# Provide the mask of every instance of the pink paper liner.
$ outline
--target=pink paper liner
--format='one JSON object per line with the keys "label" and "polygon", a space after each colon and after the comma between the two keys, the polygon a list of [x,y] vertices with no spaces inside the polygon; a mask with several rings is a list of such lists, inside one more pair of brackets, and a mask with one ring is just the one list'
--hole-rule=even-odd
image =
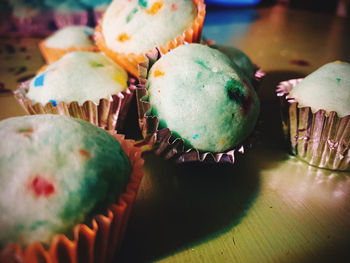
{"label": "pink paper liner", "polygon": [[[136,96],[139,120],[139,126],[141,130],[143,138],[136,146],[142,147],[144,151],[148,150],[152,150],[155,154],[163,156],[166,159],[171,159],[178,163],[191,162],[198,162],[235,163],[235,154],[239,153],[244,154],[245,150],[251,147],[251,142],[250,142],[252,135],[247,138],[242,144],[227,151],[219,153],[207,152],[198,151],[200,150],[193,148],[186,149],[183,140],[179,138],[173,139],[172,136],[172,132],[167,128],[158,130],[159,119],[155,116],[147,116],[147,112],[151,109],[151,104],[144,100],[148,93],[146,87],[146,78],[148,69],[144,69],[145,74],[139,77],[141,82],[136,91]],[[255,81],[255,89],[264,76],[264,72],[257,68],[254,81]]]}
{"label": "pink paper liner", "polygon": [[49,11],[45,12],[42,12],[33,17],[23,18],[12,17],[11,20],[12,24],[14,25],[16,30],[13,32],[9,32],[13,34],[10,35],[29,36],[44,36],[48,35],[51,31],[50,32],[49,26],[52,21],[52,13]]}
{"label": "pink paper liner", "polygon": [[340,118],[335,111],[328,113],[324,110],[319,110],[313,113],[310,107],[299,107],[298,102],[292,98],[288,97],[290,91],[303,79],[291,79],[293,80],[284,81],[279,84],[276,91],[281,103],[282,125],[285,137],[290,144],[290,149],[292,153],[311,165],[334,170],[350,170],[350,115],[345,116]]}
{"label": "pink paper liner", "polygon": [[130,161],[133,168],[129,182],[126,187],[126,191],[120,195],[116,204],[110,205],[105,214],[97,214],[92,220],[91,227],[85,224],[79,224],[74,227],[74,238],[71,240],[66,236],[62,234],[55,236],[46,250],[43,245],[38,242],[32,244],[23,249],[17,244],[8,244],[4,249],[0,250],[0,262],[21,262],[36,263],[47,262],[51,263],[58,262],[70,262],[74,263],[79,262],[112,262],[115,252],[119,249],[124,236],[131,210],[139,187],[143,176],[142,168],[145,161],[141,157],[141,152],[140,148],[134,146],[134,140],[125,140],[123,135],[116,134],[116,131],[109,131],[121,144]]}
{"label": "pink paper liner", "polygon": [[100,99],[99,103],[97,104],[89,100],[80,105],[77,101],[69,102],[60,102],[55,106],[50,102],[44,105],[39,103],[33,104],[31,100],[26,97],[29,87],[30,80],[21,83],[18,89],[14,91],[14,96],[27,113],[31,115],[40,114],[59,114],[82,119],[102,128],[107,130],[122,129],[124,126],[125,120],[136,88],[134,79],[129,79],[130,84],[127,90],[111,96],[111,99]]}

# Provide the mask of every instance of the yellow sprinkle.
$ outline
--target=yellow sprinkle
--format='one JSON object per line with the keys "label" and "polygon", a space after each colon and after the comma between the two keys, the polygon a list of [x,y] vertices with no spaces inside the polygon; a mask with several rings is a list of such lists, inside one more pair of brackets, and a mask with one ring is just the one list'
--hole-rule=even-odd
{"label": "yellow sprinkle", "polygon": [[220,144],[224,144],[225,142],[226,141],[222,139],[221,141],[220,139]]}
{"label": "yellow sprinkle", "polygon": [[344,62],[339,60],[335,60],[337,61],[334,61],[334,63],[341,64],[345,63]]}
{"label": "yellow sprinkle", "polygon": [[122,33],[120,36],[119,34],[118,41],[123,42],[128,41],[126,40],[130,40],[131,37],[125,33]]}
{"label": "yellow sprinkle", "polygon": [[161,1],[157,1],[156,3],[155,1],[149,10],[146,10],[147,13],[153,15],[154,15],[162,8],[163,4]]}
{"label": "yellow sprinkle", "polygon": [[163,76],[165,73],[158,70],[155,70],[154,73],[154,77],[156,77]]}
{"label": "yellow sprinkle", "polygon": [[122,85],[124,87],[125,87],[127,86],[126,82],[127,84],[127,80],[126,76],[125,76],[122,74],[115,74],[114,76],[114,80],[118,83]]}

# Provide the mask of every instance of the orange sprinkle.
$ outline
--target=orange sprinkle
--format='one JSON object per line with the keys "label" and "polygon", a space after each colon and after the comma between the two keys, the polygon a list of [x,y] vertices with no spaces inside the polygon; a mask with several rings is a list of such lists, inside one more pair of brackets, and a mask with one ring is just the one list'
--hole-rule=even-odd
{"label": "orange sprinkle", "polygon": [[130,40],[131,37],[125,33],[122,33],[122,34],[118,36],[118,41],[123,42],[128,41],[126,40]]}
{"label": "orange sprinkle", "polygon": [[149,10],[146,10],[147,13],[153,15],[154,15],[162,8],[163,4],[161,1],[157,1],[156,3],[155,1]]}
{"label": "orange sprinkle", "polygon": [[155,77],[163,76],[165,73],[158,70],[155,70],[154,74],[154,78]]}
{"label": "orange sprinkle", "polygon": [[225,143],[225,140],[221,139],[223,140],[220,140],[220,143],[223,144]]}
{"label": "orange sprinkle", "polygon": [[160,93],[160,90],[157,90],[158,93]]}
{"label": "orange sprinkle", "polygon": [[90,156],[89,152],[83,149],[80,149],[79,152],[82,156],[86,158],[90,158]]}

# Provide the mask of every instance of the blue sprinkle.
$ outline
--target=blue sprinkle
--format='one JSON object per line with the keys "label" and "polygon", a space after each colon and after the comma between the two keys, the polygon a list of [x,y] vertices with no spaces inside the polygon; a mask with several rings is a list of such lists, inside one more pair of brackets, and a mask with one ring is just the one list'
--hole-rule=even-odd
{"label": "blue sprinkle", "polygon": [[57,106],[57,102],[54,100],[49,100],[49,102],[51,102],[55,108]]}
{"label": "blue sprinkle", "polygon": [[84,33],[89,36],[92,35],[93,32],[90,30],[84,29]]}
{"label": "blue sprinkle", "polygon": [[127,85],[129,88],[130,84],[130,83],[127,79]]}
{"label": "blue sprinkle", "polygon": [[45,77],[44,73],[40,75],[36,78],[35,77],[34,83],[34,87],[36,87],[43,86],[44,84],[44,77]]}
{"label": "blue sprinkle", "polygon": [[196,134],[193,136],[193,139],[197,139],[199,136],[200,135]]}

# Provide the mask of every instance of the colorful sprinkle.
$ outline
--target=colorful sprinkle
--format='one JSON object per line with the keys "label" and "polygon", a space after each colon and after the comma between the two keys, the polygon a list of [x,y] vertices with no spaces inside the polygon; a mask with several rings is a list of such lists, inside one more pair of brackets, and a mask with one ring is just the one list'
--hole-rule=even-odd
{"label": "colorful sprinkle", "polygon": [[200,60],[195,60],[195,63],[199,64],[199,65],[208,70],[211,70],[211,68],[210,68],[207,66],[206,66],[204,62]]}
{"label": "colorful sprinkle", "polygon": [[177,11],[178,9],[178,5],[175,3],[174,2],[171,6],[171,10],[173,11]]}
{"label": "colorful sprinkle", "polygon": [[104,67],[104,64],[93,61],[91,63],[92,68],[93,67]]}
{"label": "colorful sprinkle", "polygon": [[57,106],[57,102],[54,100],[49,100],[49,103],[50,101],[55,108]]}
{"label": "colorful sprinkle", "polygon": [[84,29],[84,33],[88,36],[90,36],[94,33],[93,32],[92,30]]}
{"label": "colorful sprinkle", "polygon": [[154,15],[158,13],[161,8],[162,8],[163,4],[161,1],[156,1],[158,2],[154,2],[152,6],[149,10],[146,10],[147,13],[151,15]]}
{"label": "colorful sprinkle", "polygon": [[39,75],[36,79],[35,77],[34,83],[34,86],[37,87],[43,86],[44,84],[44,82],[45,74],[43,74]]}
{"label": "colorful sprinkle", "polygon": [[126,87],[127,83],[127,79],[121,74],[115,74],[114,76],[114,80],[118,83],[125,87]]}
{"label": "colorful sprinkle", "polygon": [[160,90],[158,88],[157,92],[160,93]]}
{"label": "colorful sprinkle", "polygon": [[225,142],[225,140],[223,138],[221,141],[220,139],[220,144],[224,144]]}
{"label": "colorful sprinkle", "polygon": [[129,23],[134,16],[138,11],[137,7],[136,9],[135,7],[128,15],[126,18],[126,22]]}
{"label": "colorful sprinkle", "polygon": [[54,186],[50,181],[45,178],[41,177],[42,176],[37,175],[34,179],[30,185],[30,187],[38,197],[43,196],[43,197],[47,197],[55,192],[55,190]]}
{"label": "colorful sprinkle", "polygon": [[340,83],[341,79],[342,78],[336,78],[337,82]]}
{"label": "colorful sprinkle", "polygon": [[26,128],[22,128],[17,130],[16,132],[19,133],[28,138],[31,138],[31,136],[33,132],[34,131],[32,127],[28,127]]}
{"label": "colorful sprinkle", "polygon": [[198,138],[200,136],[197,134],[196,133],[193,137],[194,140]]}
{"label": "colorful sprinkle", "polygon": [[147,8],[148,3],[147,0],[138,0],[138,3],[141,7],[146,8]]}
{"label": "colorful sprinkle", "polygon": [[120,36],[119,34],[118,41],[123,42],[128,41],[126,40],[130,40],[131,37],[125,33],[122,33]]}
{"label": "colorful sprinkle", "polygon": [[90,156],[89,152],[84,149],[80,149],[79,152],[82,156],[86,158],[90,158]]}
{"label": "colorful sprinkle", "polygon": [[165,73],[161,71],[157,70],[155,70],[154,73],[154,77],[156,77],[163,76]]}

